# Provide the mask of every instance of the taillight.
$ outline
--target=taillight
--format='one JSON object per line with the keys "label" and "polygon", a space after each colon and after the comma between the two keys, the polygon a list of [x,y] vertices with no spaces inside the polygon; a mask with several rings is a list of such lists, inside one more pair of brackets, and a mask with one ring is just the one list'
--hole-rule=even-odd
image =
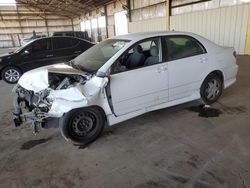
{"label": "taillight", "polygon": [[233,55],[235,58],[236,59],[237,58],[237,54],[235,50],[233,53]]}

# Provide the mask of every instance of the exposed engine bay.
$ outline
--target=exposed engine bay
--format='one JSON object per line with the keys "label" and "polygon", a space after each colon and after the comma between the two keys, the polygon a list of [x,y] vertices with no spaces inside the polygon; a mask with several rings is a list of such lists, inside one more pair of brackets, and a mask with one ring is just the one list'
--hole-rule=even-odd
{"label": "exposed engine bay", "polygon": [[[49,87],[40,91],[36,92],[24,88],[19,84],[17,84],[13,91],[15,92],[14,107],[14,120],[15,126],[19,126],[23,123],[31,124],[34,133],[37,133],[42,128],[51,128],[51,126],[58,126],[58,123],[52,121],[59,121],[59,117],[53,117],[53,108],[55,109],[57,107],[53,107],[53,103],[57,98],[67,101],[67,96],[62,96],[69,94],[73,99],[75,98],[83,101],[84,97],[78,87],[83,86],[90,77],[88,74],[84,75],[76,74],[72,74],[52,72],[48,72],[47,79]],[[49,127],[48,126],[48,122],[50,122]],[[63,91],[63,94],[59,93]]]}
{"label": "exposed engine bay", "polygon": [[48,73],[49,87],[54,90],[65,89],[70,88],[68,87],[73,87],[78,84],[84,84],[86,81],[86,77],[84,77],[80,75],[59,74],[57,73],[50,72]]}

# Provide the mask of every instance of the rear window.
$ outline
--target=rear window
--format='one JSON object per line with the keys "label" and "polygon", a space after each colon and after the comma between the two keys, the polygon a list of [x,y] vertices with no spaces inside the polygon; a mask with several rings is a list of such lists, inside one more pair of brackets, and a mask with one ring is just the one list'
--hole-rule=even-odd
{"label": "rear window", "polygon": [[62,36],[62,33],[54,33],[53,36]]}
{"label": "rear window", "polygon": [[74,37],[74,33],[66,33],[65,36],[69,36]]}
{"label": "rear window", "polygon": [[68,36],[72,37],[81,38],[87,40],[89,40],[89,37],[87,32],[85,31],[81,32],[77,31],[79,32],[74,31],[76,32],[57,32],[53,33],[53,36]]}
{"label": "rear window", "polygon": [[76,46],[81,42],[77,39],[71,39],[73,47],[74,46]]}
{"label": "rear window", "polygon": [[83,38],[81,34],[82,33],[76,33],[76,37],[81,38]]}

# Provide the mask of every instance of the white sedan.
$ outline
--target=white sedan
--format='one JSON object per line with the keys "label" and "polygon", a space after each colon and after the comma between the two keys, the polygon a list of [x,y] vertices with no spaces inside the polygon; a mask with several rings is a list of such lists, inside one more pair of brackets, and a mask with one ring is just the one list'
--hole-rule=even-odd
{"label": "white sedan", "polygon": [[[33,70],[24,74],[20,79],[15,89],[16,95],[14,99],[14,120],[17,127],[26,121],[31,124],[35,132],[43,128],[59,127],[63,136],[67,139],[79,144],[85,144],[94,141],[101,133],[105,124],[113,125],[147,112],[172,106],[194,100],[200,99],[206,104],[211,104],[218,100],[223,90],[235,82],[238,69],[236,62],[236,54],[233,48],[221,47],[206,39],[195,34],[182,32],[150,32],[118,36],[104,41],[98,44],[68,63],[49,66]],[[24,105],[27,110],[22,109]]]}

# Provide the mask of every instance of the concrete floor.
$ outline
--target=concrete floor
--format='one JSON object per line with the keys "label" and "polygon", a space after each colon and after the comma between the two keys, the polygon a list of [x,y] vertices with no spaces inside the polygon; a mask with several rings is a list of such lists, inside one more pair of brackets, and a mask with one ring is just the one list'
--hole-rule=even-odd
{"label": "concrete floor", "polygon": [[210,187],[235,188],[240,187],[247,188],[250,184],[250,110],[250,81],[250,57],[242,56],[238,58],[240,68],[237,83],[224,92],[218,103],[211,107],[221,111],[220,116],[207,118],[199,116],[198,102],[193,102],[175,107],[152,112],[130,120],[113,127],[109,127],[97,141],[85,148],[74,146],[64,140],[57,130],[46,130],[37,135],[33,135],[30,128],[23,126],[19,128],[15,128],[12,123],[12,116],[11,112],[12,102],[11,90],[13,86],[0,82],[0,117],[1,121],[0,134],[0,187],[73,187],[142,188],[169,187],[205,188]]}

